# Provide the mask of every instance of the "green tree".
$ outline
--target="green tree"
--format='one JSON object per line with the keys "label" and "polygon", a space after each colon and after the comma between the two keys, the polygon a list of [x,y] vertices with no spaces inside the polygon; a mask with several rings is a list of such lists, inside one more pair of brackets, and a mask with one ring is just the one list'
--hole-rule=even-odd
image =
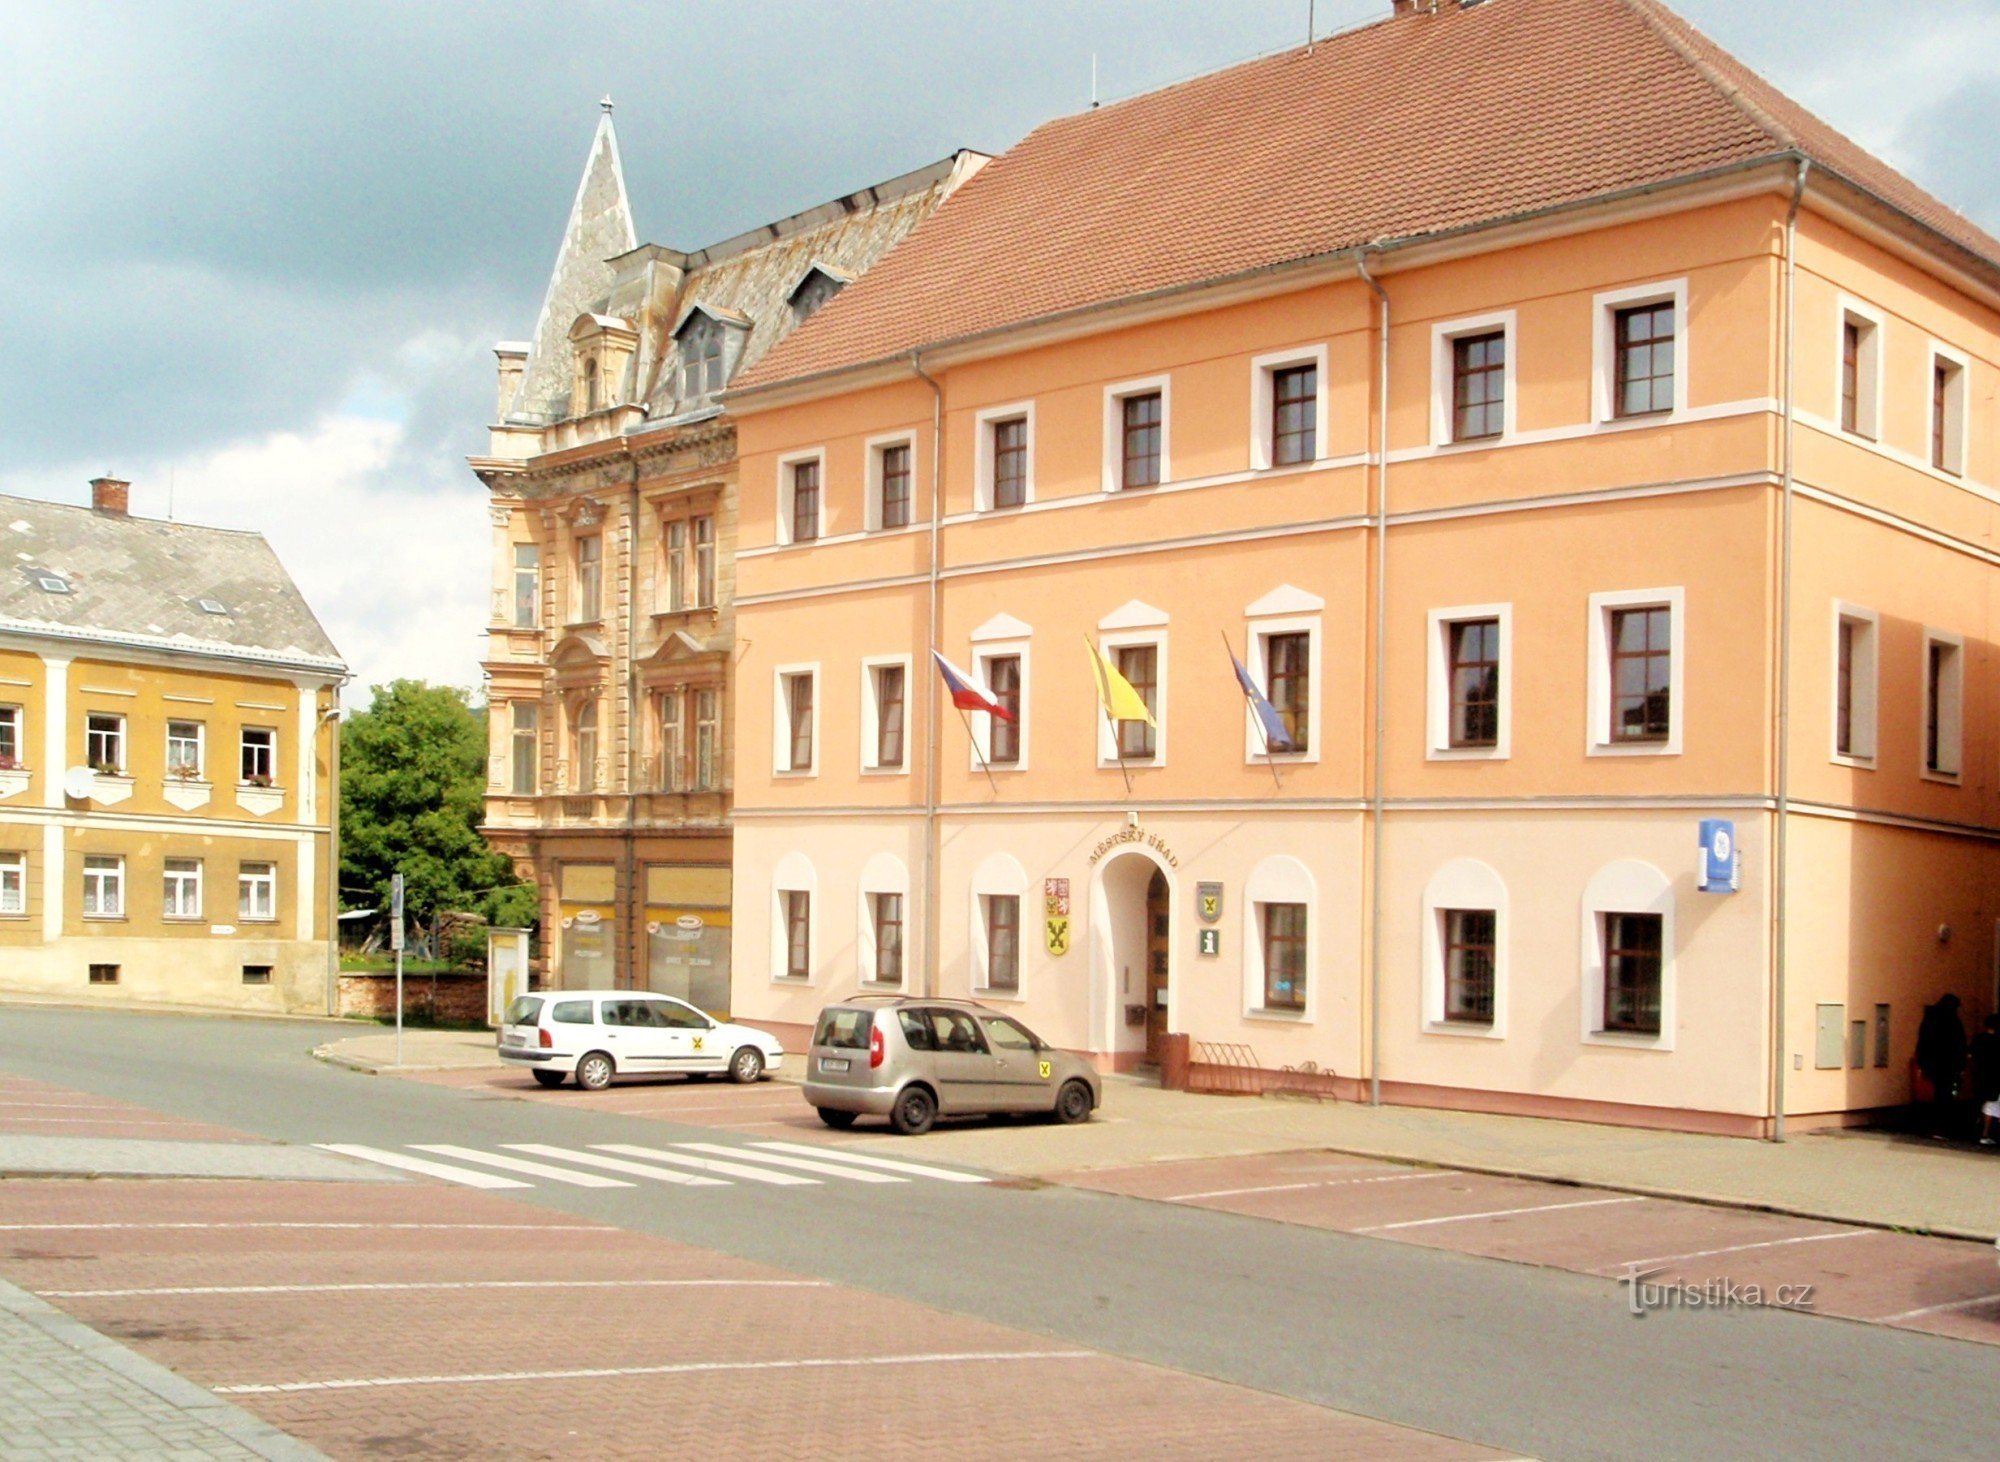
{"label": "green tree", "polygon": [[533,922],[536,902],[533,887],[518,881],[508,860],[491,849],[480,834],[487,740],[484,711],[473,707],[465,690],[405,679],[374,687],[371,707],[350,717],[343,728],[341,806],[342,904],[390,910],[392,874],[404,873],[406,914],[420,929],[434,929],[439,914],[476,911],[493,924],[523,926]]}

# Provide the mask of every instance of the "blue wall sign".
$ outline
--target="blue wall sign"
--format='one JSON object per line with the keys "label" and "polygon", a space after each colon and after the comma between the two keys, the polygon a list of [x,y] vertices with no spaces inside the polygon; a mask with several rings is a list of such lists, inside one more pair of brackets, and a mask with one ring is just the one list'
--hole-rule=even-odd
{"label": "blue wall sign", "polygon": [[1700,839],[1702,862],[1699,890],[1703,892],[1725,894],[1736,892],[1740,886],[1740,858],[1733,821],[1724,819],[1703,819],[1700,823]]}

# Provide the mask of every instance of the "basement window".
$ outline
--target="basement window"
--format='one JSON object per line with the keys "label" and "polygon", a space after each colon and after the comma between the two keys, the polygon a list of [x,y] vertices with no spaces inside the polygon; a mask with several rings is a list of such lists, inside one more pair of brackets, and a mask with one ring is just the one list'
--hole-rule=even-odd
{"label": "basement window", "polygon": [[266,964],[247,964],[242,966],[242,982],[247,985],[269,985],[271,981],[273,966]]}

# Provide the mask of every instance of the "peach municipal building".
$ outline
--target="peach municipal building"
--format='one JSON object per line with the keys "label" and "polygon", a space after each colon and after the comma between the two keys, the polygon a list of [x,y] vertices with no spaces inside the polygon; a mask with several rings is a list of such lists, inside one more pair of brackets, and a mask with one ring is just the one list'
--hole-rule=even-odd
{"label": "peach municipal building", "polygon": [[[2000,500],[2000,243],[1765,84],[1654,0],[1383,0],[1380,21],[1315,44],[1048,123],[977,171],[896,247],[733,377],[723,397],[734,428],[732,1012],[795,1031],[854,991],[976,996],[1112,1066],[1155,1058],[1166,1033],[1248,1048],[1264,1068],[1315,1064],[1355,1096],[1759,1133],[1903,1103],[1921,1007],[1956,990],[1975,1019],[1993,1008],[2000,895],[2000,664],[1994,653]],[[1007,714],[953,705],[934,651]],[[1106,687],[1138,696],[1146,715],[1109,718]]]}

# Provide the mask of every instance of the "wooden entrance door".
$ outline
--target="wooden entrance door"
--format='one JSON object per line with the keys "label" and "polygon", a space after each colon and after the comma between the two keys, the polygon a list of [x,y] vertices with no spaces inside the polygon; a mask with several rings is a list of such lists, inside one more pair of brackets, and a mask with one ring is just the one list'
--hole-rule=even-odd
{"label": "wooden entrance door", "polygon": [[1170,923],[1170,903],[1167,883],[1162,873],[1155,869],[1148,887],[1146,905],[1146,994],[1147,1008],[1146,1031],[1146,1060],[1151,1063],[1159,1062],[1163,1036],[1167,1033]]}

